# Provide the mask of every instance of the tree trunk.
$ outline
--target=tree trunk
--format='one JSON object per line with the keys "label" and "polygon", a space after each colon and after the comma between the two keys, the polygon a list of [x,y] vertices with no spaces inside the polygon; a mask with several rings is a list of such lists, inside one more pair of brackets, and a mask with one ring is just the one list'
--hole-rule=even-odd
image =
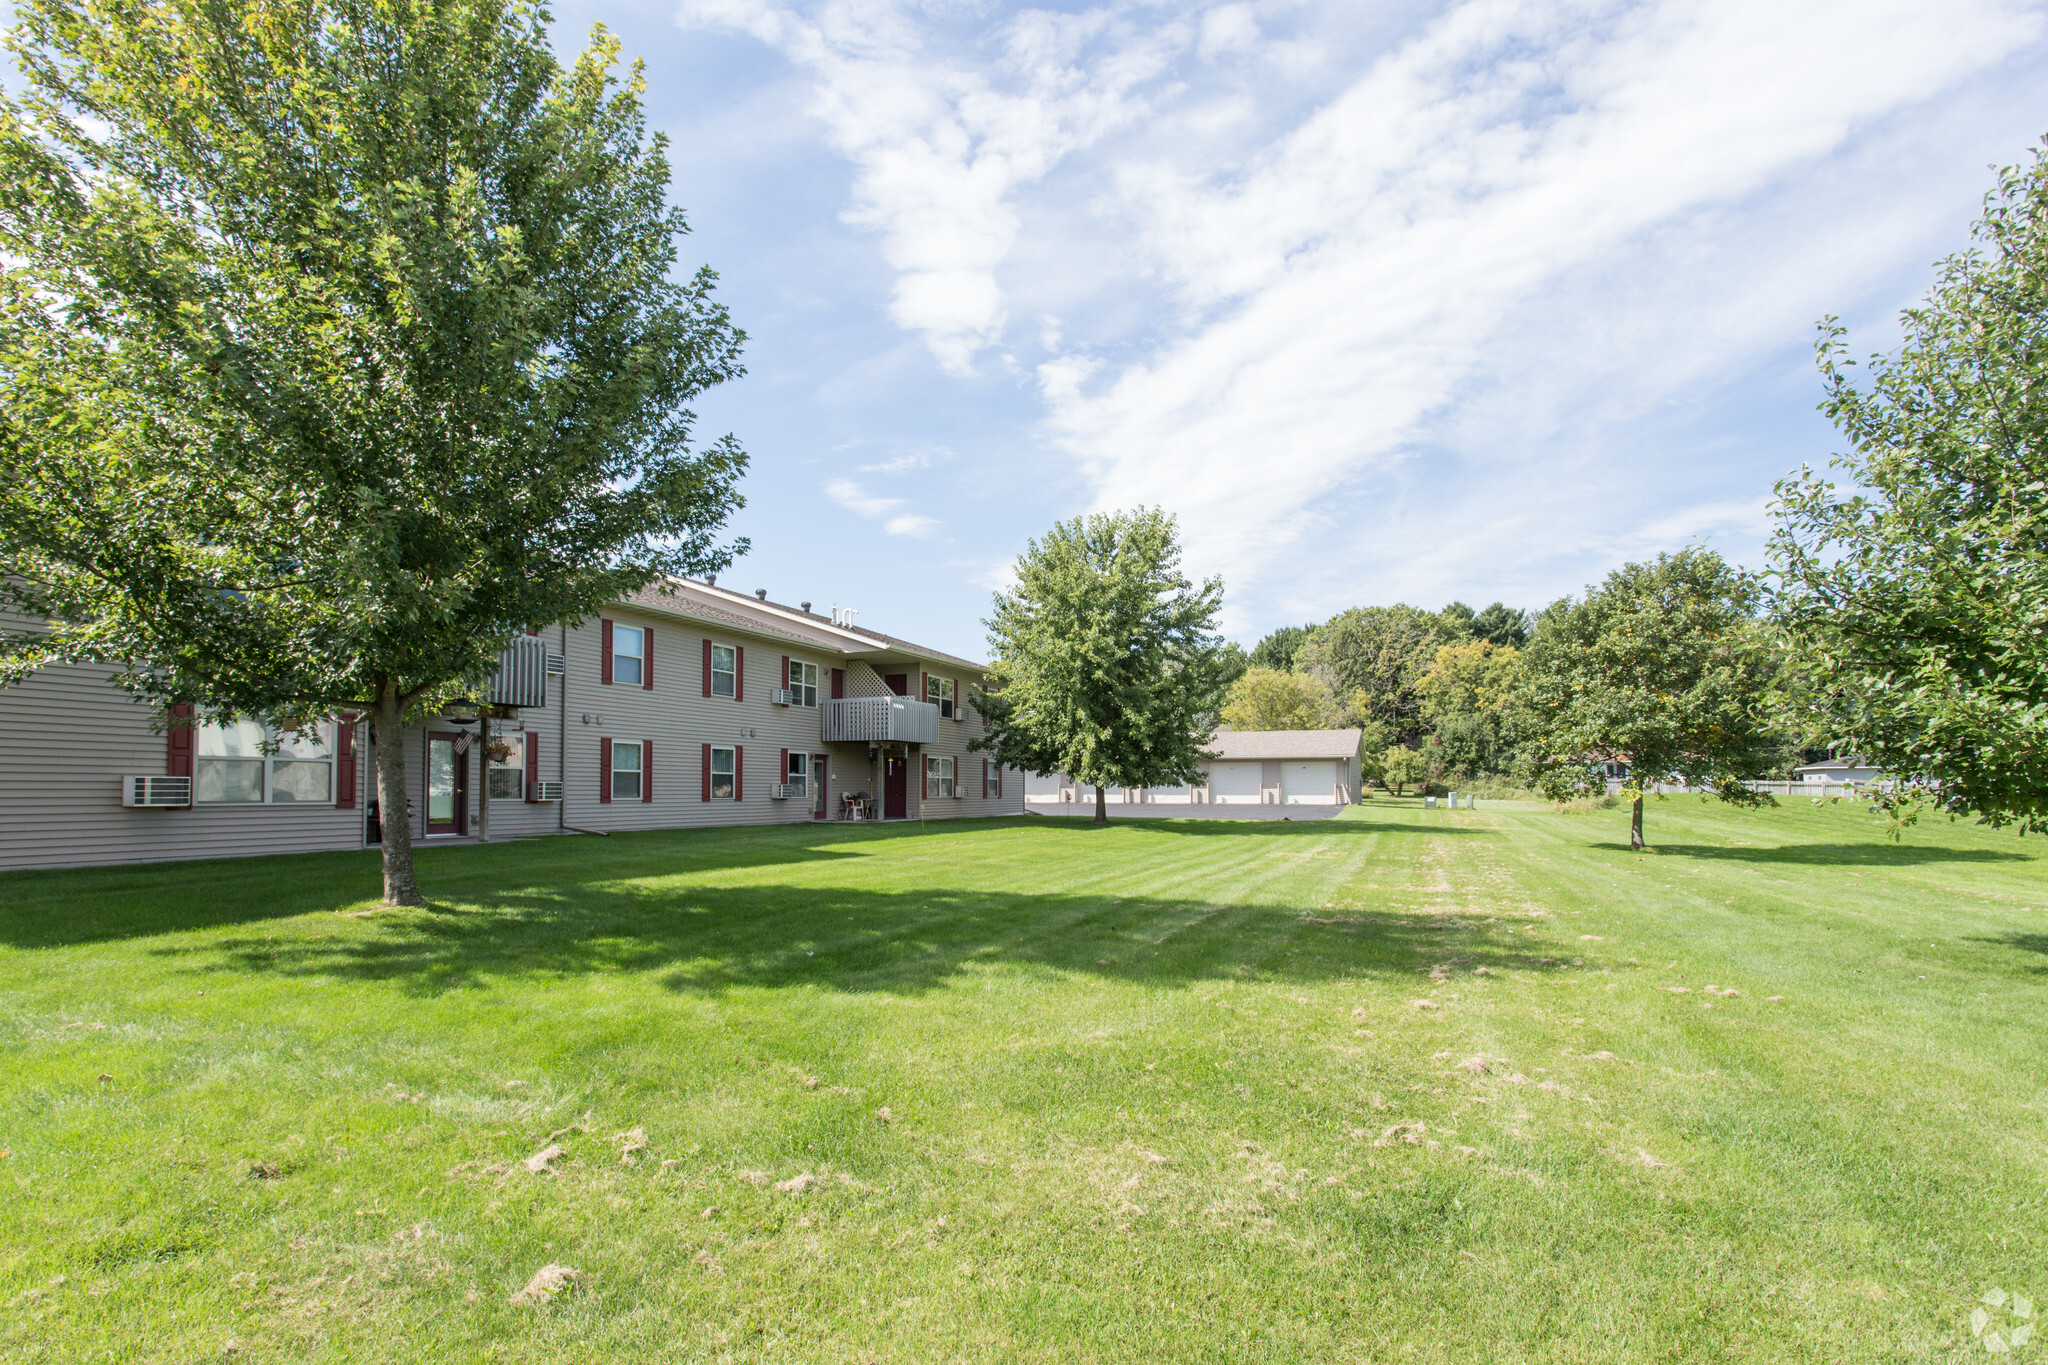
{"label": "tree trunk", "polygon": [[384,902],[391,905],[416,906],[426,904],[418,888],[414,868],[406,783],[403,708],[395,681],[385,683],[374,713],[374,736],[379,800]]}
{"label": "tree trunk", "polygon": [[1096,783],[1096,809],[1094,819],[1095,823],[1102,824],[1107,824],[1106,798],[1105,787],[1100,783]]}
{"label": "tree trunk", "polygon": [[1641,851],[1645,846],[1643,830],[1644,796],[1640,791],[1633,796],[1631,812],[1631,822],[1630,845],[1632,850]]}

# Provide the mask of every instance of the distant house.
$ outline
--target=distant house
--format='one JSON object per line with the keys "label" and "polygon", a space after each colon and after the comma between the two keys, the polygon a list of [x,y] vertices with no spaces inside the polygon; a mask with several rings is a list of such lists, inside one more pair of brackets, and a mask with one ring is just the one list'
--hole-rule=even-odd
{"label": "distant house", "polygon": [[1839,785],[1876,783],[1884,777],[1884,772],[1860,755],[1849,755],[1799,767],[1793,770],[1793,780],[1798,782]]}
{"label": "distant house", "polygon": [[[1141,788],[1107,788],[1106,798],[1112,804],[1275,804],[1342,805],[1357,801],[1361,788],[1362,730],[1239,731],[1219,730],[1207,748],[1218,757],[1201,765],[1206,780],[1199,785]],[[1091,803],[1094,789],[1067,776],[1027,777],[1027,799],[1034,803]]]}

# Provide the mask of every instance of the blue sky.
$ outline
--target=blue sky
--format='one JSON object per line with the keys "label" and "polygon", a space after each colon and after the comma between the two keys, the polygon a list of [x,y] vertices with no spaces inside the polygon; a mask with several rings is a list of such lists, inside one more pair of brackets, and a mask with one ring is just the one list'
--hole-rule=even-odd
{"label": "blue sky", "polygon": [[564,47],[602,20],[647,64],[649,114],[672,139],[676,197],[693,220],[683,264],[710,263],[749,342],[749,376],[700,404],[705,433],[736,432],[754,459],[736,529],[754,548],[721,582],[786,600],[859,607],[861,623],[979,657],[989,596],[1030,536],[1074,513],[1154,502],[1180,515],[1192,569],[1227,580],[1226,630],[1241,641],[1357,603],[1544,603],[1626,560],[1700,540],[1757,565],[1772,481],[1833,451],[1810,352],[1816,318],[1841,314],[1859,351],[1887,347],[1938,257],[1961,246],[1994,164],[2016,162],[2048,127],[2048,9],[2008,0],[1703,0],[1688,4],[1489,0],[1010,6],[949,0],[577,0],[554,7]]}

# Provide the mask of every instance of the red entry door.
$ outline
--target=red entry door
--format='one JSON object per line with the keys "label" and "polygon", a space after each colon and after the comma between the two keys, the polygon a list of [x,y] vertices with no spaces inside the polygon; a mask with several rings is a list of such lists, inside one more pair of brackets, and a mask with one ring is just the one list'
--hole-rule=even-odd
{"label": "red entry door", "polygon": [[898,819],[907,818],[907,759],[900,755],[892,755],[885,758],[884,791],[884,817]]}
{"label": "red entry door", "polygon": [[813,819],[822,820],[828,818],[828,755],[812,755],[811,764],[815,793],[813,805]]}

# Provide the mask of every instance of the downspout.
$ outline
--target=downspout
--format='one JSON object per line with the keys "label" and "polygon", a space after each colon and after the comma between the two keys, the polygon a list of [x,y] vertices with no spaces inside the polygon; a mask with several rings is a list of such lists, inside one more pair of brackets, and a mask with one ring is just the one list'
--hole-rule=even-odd
{"label": "downspout", "polygon": [[479,824],[479,843],[489,843],[489,808],[491,719],[487,710],[480,720],[480,743],[477,766],[480,782],[478,792]]}
{"label": "downspout", "polygon": [[567,623],[561,623],[560,628],[561,653],[564,661],[559,694],[560,736],[556,744],[560,785],[560,799],[556,802],[558,817],[558,832],[567,832],[566,819],[567,787],[567,713],[568,690]]}

